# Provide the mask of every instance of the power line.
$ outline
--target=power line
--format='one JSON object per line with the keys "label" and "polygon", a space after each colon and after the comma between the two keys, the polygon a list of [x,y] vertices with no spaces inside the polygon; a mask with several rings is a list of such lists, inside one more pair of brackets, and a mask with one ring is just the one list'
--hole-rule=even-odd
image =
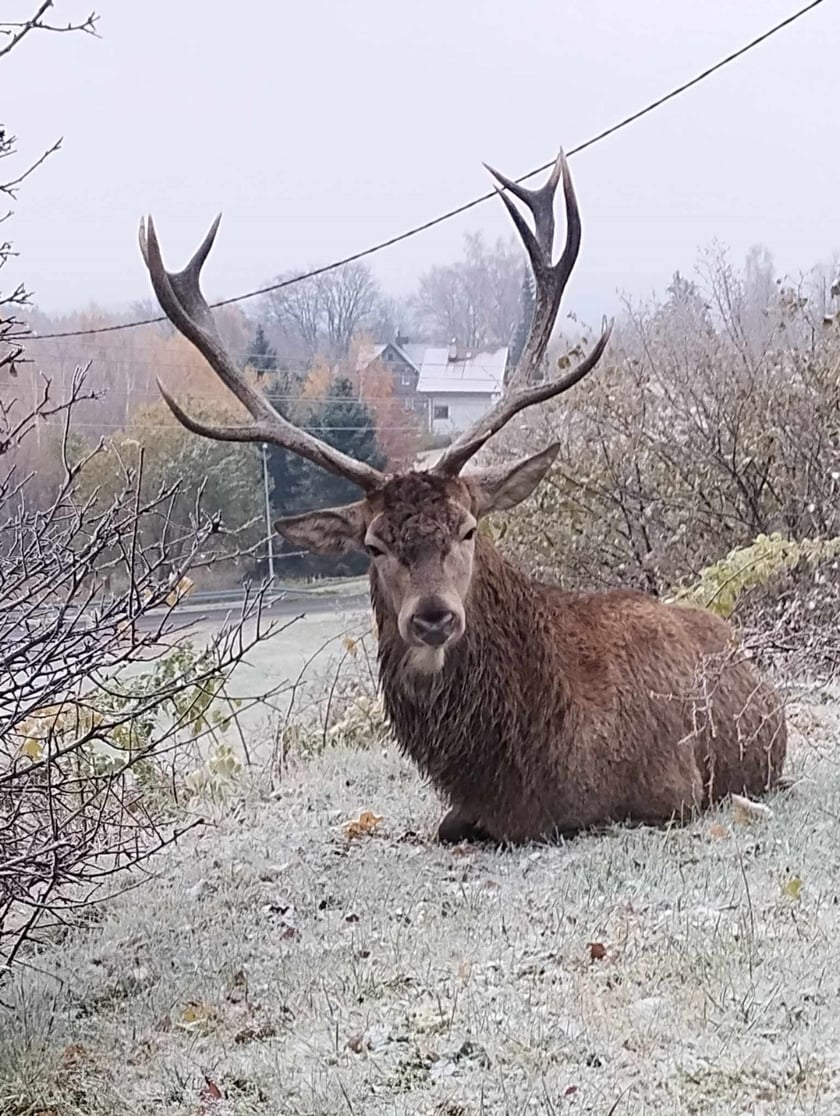
{"label": "power line", "polygon": [[[664,95],[568,151],[568,157],[578,154],[635,122],[703,81],[732,62],[743,56],[820,5],[824,0],[812,1],[735,51]],[[493,190],[410,229],[358,252],[288,279],[210,304],[214,308],[230,305],[282,289],[329,272],[367,257],[430,229],[495,197],[497,192]],[[90,329],[35,335],[26,340],[39,340],[83,336],[121,331],[167,321],[166,316],[162,315],[137,321]],[[555,162],[551,160],[516,179],[516,183],[521,183],[551,168]]]}
{"label": "power line", "polygon": [[[416,431],[416,427],[410,423],[380,426],[374,422],[359,426],[315,425],[300,425],[295,428],[312,433],[341,432],[403,432]],[[162,429],[170,429],[183,432],[183,426],[176,422],[163,422],[151,424],[143,424],[131,425],[127,428],[123,425],[117,423],[95,422],[73,422],[73,428],[80,428],[102,430],[115,430],[129,437],[136,433],[141,433],[145,431],[158,431]],[[231,443],[238,445],[247,443]]]}

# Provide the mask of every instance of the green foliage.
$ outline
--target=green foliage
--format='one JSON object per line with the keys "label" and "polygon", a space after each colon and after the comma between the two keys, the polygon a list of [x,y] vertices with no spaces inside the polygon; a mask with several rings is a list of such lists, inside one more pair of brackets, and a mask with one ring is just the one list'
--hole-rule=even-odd
{"label": "green foliage", "polygon": [[[340,377],[330,384],[328,399],[302,402],[288,416],[324,441],[355,459],[382,469],[385,465],[385,456],[378,447],[374,418],[367,406],[357,396],[349,380]],[[345,478],[334,476],[286,451],[274,447],[270,449],[269,468],[272,481],[272,506],[274,514],[282,516],[344,504],[359,499],[358,488]],[[362,573],[368,565],[364,555],[347,555],[337,559],[311,555],[293,562],[284,562],[282,570],[322,576]]]}
{"label": "green foliage", "polygon": [[[141,502],[147,503],[164,490],[176,489],[158,515],[145,517],[142,528],[145,544],[167,538],[169,552],[177,558],[176,539],[189,536],[199,514],[218,519],[224,530],[213,538],[217,553],[254,543],[262,534],[262,472],[258,448],[250,445],[214,441],[193,435],[178,425],[162,402],[136,412],[127,431],[116,434],[80,473],[76,492],[79,500],[94,498],[99,506],[106,507],[124,487],[126,475],[136,474],[142,458]],[[202,418],[203,407],[186,403],[189,411]],[[212,421],[220,421],[219,408],[215,408]]]}
{"label": "green foliage", "polygon": [[704,607],[725,618],[731,616],[743,594],[750,589],[767,586],[778,576],[797,567],[802,563],[812,565],[836,558],[840,553],[840,538],[792,540],[784,538],[779,532],[771,535],[759,535],[752,544],[734,549],[725,557],[702,570],[698,579],[690,586],[681,589],[672,596],[673,602]]}
{"label": "green foliage", "polygon": [[15,729],[16,751],[34,763],[61,754],[74,758],[81,777],[89,780],[126,779],[148,789],[162,786],[164,779],[160,762],[163,752],[187,748],[198,738],[207,738],[216,747],[185,779],[187,787],[196,791],[215,787],[239,773],[239,764],[221,737],[241,709],[241,701],[227,691],[228,672],[222,668],[215,647],[198,650],[186,640],[170,653],[131,678],[126,671],[96,681],[80,696],[37,711]]}
{"label": "green foliage", "polygon": [[248,364],[255,372],[258,377],[275,372],[277,368],[277,353],[267,340],[262,325],[258,324],[248,355]]}

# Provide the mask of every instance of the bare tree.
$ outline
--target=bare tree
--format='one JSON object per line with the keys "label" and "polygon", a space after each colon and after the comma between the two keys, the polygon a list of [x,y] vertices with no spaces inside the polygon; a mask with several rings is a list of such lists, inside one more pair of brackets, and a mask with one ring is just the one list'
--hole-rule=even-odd
{"label": "bare tree", "polygon": [[487,245],[480,233],[466,234],[464,259],[454,264],[434,267],[421,277],[413,305],[419,324],[439,343],[447,343],[454,338],[473,349],[499,347],[510,344],[522,313],[523,281],[527,271],[521,249],[512,241],[499,240],[492,246]]}
{"label": "bare tree", "polygon": [[[324,355],[339,360],[347,355],[353,335],[370,323],[376,312],[381,298],[379,286],[366,264],[357,262],[270,293],[266,298],[267,312],[291,339],[297,339],[308,356]],[[292,278],[295,272],[277,278]]]}

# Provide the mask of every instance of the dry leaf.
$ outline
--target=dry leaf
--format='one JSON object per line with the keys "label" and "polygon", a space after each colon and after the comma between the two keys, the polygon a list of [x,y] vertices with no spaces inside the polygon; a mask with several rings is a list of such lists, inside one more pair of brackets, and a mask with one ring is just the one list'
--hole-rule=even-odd
{"label": "dry leaf", "polygon": [[87,1050],[82,1044],[70,1044],[64,1050],[62,1056],[62,1060],[65,1067],[74,1065],[89,1059],[89,1055]]}
{"label": "dry leaf", "polygon": [[734,810],[735,820],[742,824],[749,824],[758,819],[765,819],[772,816],[772,809],[764,803],[756,802],[740,795],[732,794],[731,799]]}
{"label": "dry leaf", "polygon": [[367,1046],[367,1043],[364,1034],[356,1034],[347,1039],[346,1047],[354,1053],[359,1054],[363,1053]]}
{"label": "dry leaf", "polygon": [[36,761],[41,759],[43,755],[43,747],[42,742],[32,737],[28,737],[23,743],[20,749],[20,754],[25,756],[31,760]]}
{"label": "dry leaf", "polygon": [[731,834],[728,828],[723,824],[716,822],[709,827],[708,836],[716,840],[726,840],[730,838]]}
{"label": "dry leaf", "polygon": [[209,1005],[198,1002],[190,1002],[184,1009],[175,1025],[183,1030],[205,1033],[212,1029],[215,1019],[215,1010]]}
{"label": "dry leaf", "polygon": [[264,1040],[275,1036],[277,1032],[274,1024],[268,1021],[259,1024],[255,1022],[247,1024],[234,1035],[234,1043],[240,1045],[247,1044],[251,1042]]}
{"label": "dry leaf", "polygon": [[199,1095],[199,1106],[196,1116],[206,1116],[208,1113],[216,1111],[216,1104],[224,1099],[224,1095],[218,1085],[205,1074],[204,1077],[205,1084]]}
{"label": "dry leaf", "polygon": [[452,847],[450,855],[454,857],[463,857],[472,856],[475,851],[474,847],[465,843],[463,843]]}
{"label": "dry leaf", "polygon": [[599,961],[605,959],[607,955],[606,947],[601,942],[589,942],[588,947],[591,961]]}
{"label": "dry leaf", "polygon": [[205,1086],[202,1091],[201,1100],[219,1100],[223,1099],[223,1095],[218,1085],[211,1079],[205,1075]]}
{"label": "dry leaf", "polygon": [[782,887],[783,894],[795,901],[799,900],[801,896],[802,884],[801,878],[797,876],[793,876],[786,881]]}
{"label": "dry leaf", "polygon": [[351,637],[346,637],[341,641],[344,648],[350,655],[355,656],[357,648],[357,641]]}
{"label": "dry leaf", "polygon": [[194,582],[188,576],[183,576],[167,595],[166,602],[170,607],[174,607],[180,601],[186,598],[191,592],[194,586]]}
{"label": "dry leaf", "polygon": [[358,818],[344,824],[344,832],[348,839],[354,839],[359,837],[373,834],[383,819],[383,816],[377,815],[370,810],[365,810],[360,813]]}

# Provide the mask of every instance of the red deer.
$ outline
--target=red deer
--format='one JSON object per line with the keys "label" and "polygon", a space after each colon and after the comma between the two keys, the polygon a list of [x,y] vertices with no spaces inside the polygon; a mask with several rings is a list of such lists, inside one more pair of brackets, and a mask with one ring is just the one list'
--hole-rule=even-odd
{"label": "red deer", "polygon": [[[546,184],[530,191],[489,168],[525,246],[534,274],[535,303],[529,336],[501,399],[474,425],[455,439],[432,469],[389,476],[351,458],[287,421],[244,378],[225,349],[199,285],[200,271],[216,235],[218,219],[184,271],[166,272],[152,220],[140,230],[140,244],[157,298],[172,323],[189,339],[252,417],[249,426],[217,427],[191,418],[161,385],[162,394],[177,419],[190,431],[212,439],[273,443],[355,483],[365,495],[358,503],[280,519],[275,528],[295,545],[324,555],[364,549],[370,556],[371,599],[379,634],[378,651],[383,700],[398,743],[451,806],[438,831],[441,841],[488,838],[511,843],[551,837],[611,822],[661,823],[684,819],[731,793],[757,796],[777,785],[786,754],[786,725],[780,700],[738,649],[731,626],[704,609],[668,604],[637,591],[568,592],[525,576],[476,527],[482,516],[517,505],[531,494],[554,462],[559,443],[506,465],[463,472],[470,459],[517,413],[568,390],[594,368],[608,344],[609,325],[586,358],[560,378],[541,378],[542,362],[580,243],[581,221],[567,164],[561,153]],[[566,210],[566,242],[559,260],[552,263],[555,195],[561,180]],[[531,210],[533,229],[514,200]]]}

